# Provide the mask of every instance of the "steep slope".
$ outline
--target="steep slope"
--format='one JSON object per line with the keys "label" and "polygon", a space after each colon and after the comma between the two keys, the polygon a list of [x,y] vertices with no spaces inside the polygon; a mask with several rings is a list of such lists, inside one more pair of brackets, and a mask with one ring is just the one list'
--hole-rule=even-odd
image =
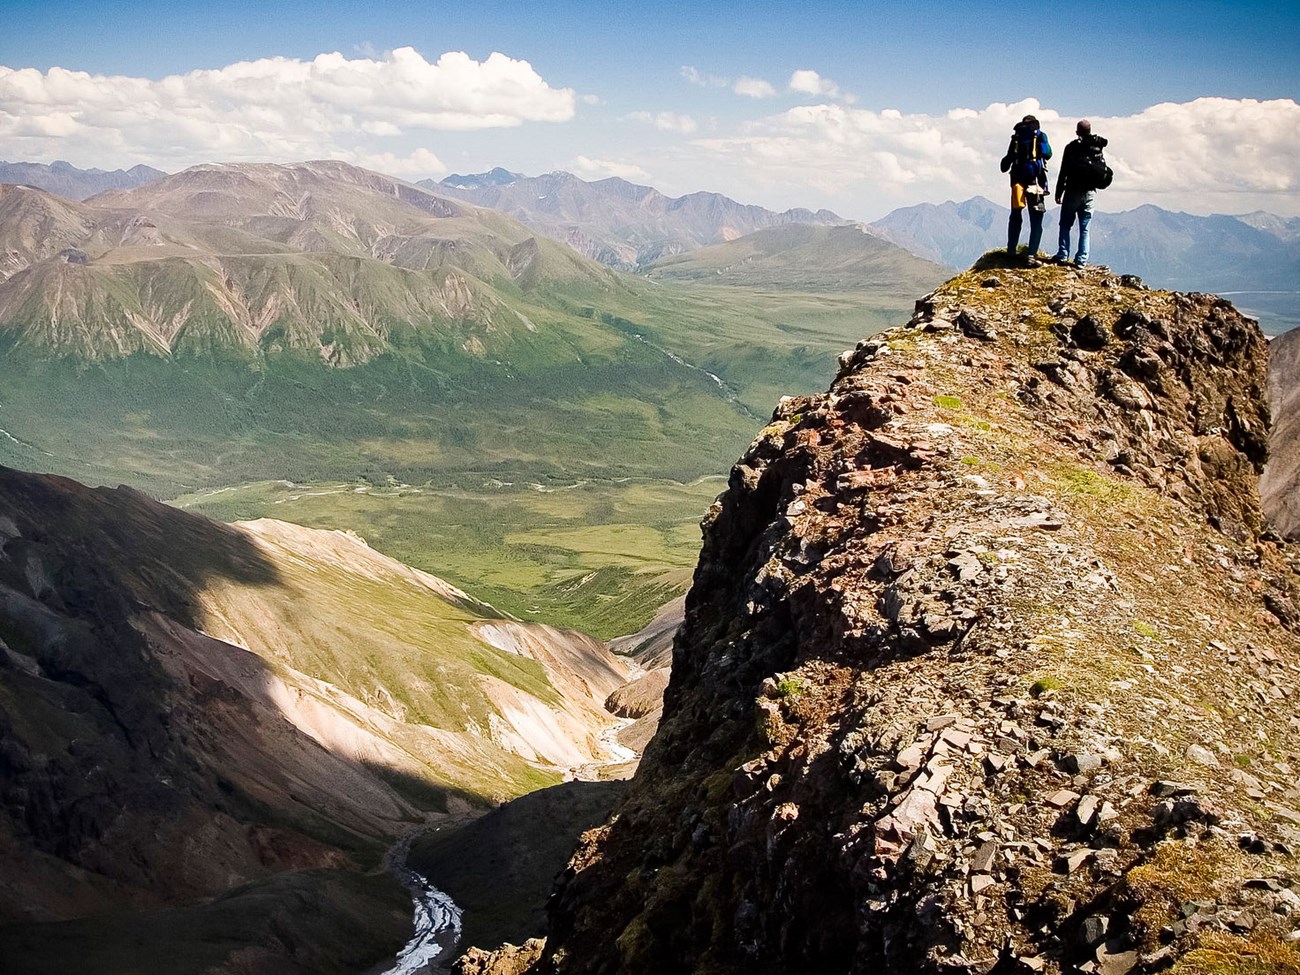
{"label": "steep slope", "polygon": [[0,161],[0,183],[20,184],[35,187],[68,199],[83,200],[107,190],[134,187],[162,178],[166,173],[145,165],[136,165],[127,170],[106,171],[97,168],[81,169],[61,160],[48,164]]}
{"label": "steep slope", "polygon": [[1300,537],[1300,330],[1292,330],[1269,342],[1268,399],[1273,422],[1270,434],[1270,457],[1260,484],[1264,512],[1275,529],[1289,539]]}
{"label": "steep slope", "polygon": [[674,281],[706,281],[726,285],[812,291],[860,290],[867,286],[912,293],[932,287],[948,273],[937,265],[916,258],[907,251],[857,226],[822,227],[799,224],[760,230],[737,239],[657,261],[647,271],[652,279]]}
{"label": "steep slope", "polygon": [[786,399],[732,472],[730,489],[711,510],[659,731],[610,823],[585,837],[551,904],[549,941],[494,958],[467,957],[462,971],[506,971],[532,956],[532,972],[827,972],[1151,971],[1294,970],[1300,955],[1289,938],[1295,841],[1293,700],[1298,687],[1296,577],[1276,547],[1261,540],[1257,476],[1266,456],[1265,343],[1257,328],[1221,299],[1148,291],[1134,279],[1048,268],[1029,271],[971,270],[920,301],[912,321],[848,351],[828,393]]}
{"label": "steep slope", "polygon": [[545,903],[554,877],[564,869],[577,835],[602,823],[628,786],[625,780],[572,781],[524,795],[457,829],[440,829],[422,834],[412,847],[409,863],[464,909],[464,938],[467,943],[519,942],[545,933]]}
{"label": "steep slope", "polygon": [[[1255,310],[1272,322],[1295,321],[1300,315],[1300,297],[1295,284],[1300,275],[1300,250],[1292,221],[1266,214],[1205,216],[1171,212],[1149,204],[1119,213],[1097,212],[1092,227],[1091,253],[1095,261],[1133,273],[1163,287],[1209,292],[1243,293],[1238,303]],[[960,203],[922,204],[894,211],[869,226],[915,253],[953,267],[966,267],[988,249],[1005,245],[1008,210],[980,196]],[[1043,251],[1051,253],[1056,244],[1059,209],[1050,206],[1045,221]],[[1105,207],[1105,192],[1098,196],[1098,206]]]}
{"label": "steep slope", "polygon": [[475,176],[453,175],[438,183],[431,180],[420,181],[421,186],[506,213],[545,236],[565,242],[580,253],[615,268],[633,270],[670,255],[729,240],[764,228],[793,224],[838,225],[846,221],[827,210],[793,209],[778,213],[758,206],[744,205],[717,193],[697,192],[677,198],[668,197],[651,188],[614,177],[590,182],[563,171],[530,178],[498,169]]}
{"label": "steep slope", "polygon": [[[34,263],[47,259],[82,242],[94,229],[94,219],[85,208],[26,186],[0,184],[0,282]],[[73,254],[64,258],[81,259],[85,255]]]}
{"label": "steep slope", "polygon": [[[373,552],[355,537],[266,521],[227,528],[158,503],[128,489],[106,490],[0,468],[0,858],[0,962],[30,972],[30,960],[98,933],[127,972],[165,951],[133,956],[130,938],[156,915],[119,919],[120,942],[102,932],[104,911],[172,909],[178,942],[225,931],[225,953],[254,949],[276,955],[274,930],[240,934],[238,920],[246,911],[283,913],[287,927],[321,943],[296,962],[323,971],[354,971],[399,945],[410,923],[401,889],[380,877],[363,878],[395,836],[419,825],[555,782],[567,767],[624,756],[600,739],[618,723],[590,703],[622,683],[634,669],[582,636],[496,620],[517,630],[517,644],[503,651],[474,636],[494,611],[445,583]],[[325,929],[374,912],[374,930],[341,952]],[[224,908],[182,908],[222,896]],[[282,959],[265,971],[298,971]]]}

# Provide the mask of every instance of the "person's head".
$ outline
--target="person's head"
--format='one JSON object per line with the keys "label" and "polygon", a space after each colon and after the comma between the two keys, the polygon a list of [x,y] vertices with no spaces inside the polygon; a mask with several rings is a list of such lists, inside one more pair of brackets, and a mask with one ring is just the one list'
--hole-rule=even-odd
{"label": "person's head", "polygon": [[1088,119],[1083,119],[1078,122],[1076,128],[1076,135],[1080,137],[1085,137],[1090,135],[1092,130],[1091,123]]}
{"label": "person's head", "polygon": [[1031,114],[1028,114],[1022,120],[1022,124],[1029,124],[1036,127],[1039,126],[1039,120]]}

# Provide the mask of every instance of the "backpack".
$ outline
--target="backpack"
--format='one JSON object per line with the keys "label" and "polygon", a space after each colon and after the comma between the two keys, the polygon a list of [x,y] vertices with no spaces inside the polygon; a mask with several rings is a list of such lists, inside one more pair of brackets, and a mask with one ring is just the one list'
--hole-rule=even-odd
{"label": "backpack", "polygon": [[1024,122],[1016,124],[1008,156],[1011,162],[1010,169],[1012,182],[1022,185],[1029,186],[1039,182],[1045,173],[1045,168],[1040,149],[1041,132],[1037,126]]}
{"label": "backpack", "polygon": [[1077,166],[1077,178],[1081,186],[1087,190],[1096,190],[1108,188],[1113,180],[1113,172],[1105,160],[1102,146],[1093,143],[1083,145],[1083,155]]}

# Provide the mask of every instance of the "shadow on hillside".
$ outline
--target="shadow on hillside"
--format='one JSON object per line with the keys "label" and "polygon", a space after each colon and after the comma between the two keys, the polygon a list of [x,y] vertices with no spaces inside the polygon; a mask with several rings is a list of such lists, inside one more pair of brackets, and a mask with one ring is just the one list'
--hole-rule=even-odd
{"label": "shadow on hillside", "polygon": [[246,534],[180,511],[128,488],[90,489],[70,480],[0,469],[0,782],[0,834],[6,866],[0,887],[0,971],[72,971],[93,956],[97,972],[202,972],[241,950],[270,958],[258,971],[303,971],[293,944],[306,945],[312,972],[353,972],[395,952],[410,934],[410,898],[391,876],[361,873],[377,867],[392,842],[456,800],[482,807],[484,798],[362,759],[322,745],[331,715],[344,722],[330,741],[349,741],[347,719],[322,707],[291,717],[285,702],[303,697],[266,659],[201,633],[200,594],[209,586],[278,587],[285,581]]}
{"label": "shadow on hillside", "polygon": [[520,797],[457,830],[427,833],[414,844],[408,863],[453,898],[465,912],[462,946],[495,947],[507,941],[516,944],[546,934],[545,906],[557,876],[565,869],[582,833],[605,822],[615,803],[626,793],[629,781],[570,781]]}
{"label": "shadow on hillside", "polygon": [[94,616],[107,610],[106,599],[134,600],[133,609],[151,607],[188,626],[201,626],[195,597],[198,591],[221,579],[253,586],[272,586],[281,582],[277,570],[245,535],[218,523],[177,510],[129,487],[90,488],[64,477],[23,473],[0,466],[0,517],[9,521],[19,538],[7,541],[4,548],[7,563],[27,575],[34,598],[58,611],[66,610],[77,616]]}
{"label": "shadow on hillside", "polygon": [[[352,974],[367,969],[381,959],[391,960],[390,944],[400,946],[410,933],[410,904],[407,892],[388,875],[332,871],[291,871],[236,888],[204,904],[110,913],[63,921],[0,925],[0,971],[32,974],[92,970],[99,975],[200,975],[217,970],[228,971],[232,952],[242,949],[244,960],[265,975],[311,972]],[[293,945],[293,956],[254,946]]]}

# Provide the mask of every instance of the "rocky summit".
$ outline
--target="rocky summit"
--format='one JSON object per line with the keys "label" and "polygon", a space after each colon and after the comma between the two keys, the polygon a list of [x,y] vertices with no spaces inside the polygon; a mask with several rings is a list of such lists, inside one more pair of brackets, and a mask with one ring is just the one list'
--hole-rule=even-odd
{"label": "rocky summit", "polygon": [[585,834],[549,905],[549,940],[464,956],[461,972],[603,973],[1012,972],[1296,971],[1300,906],[1300,787],[1296,574],[1262,525],[1257,478],[1267,456],[1266,344],[1255,323],[1215,296],[1161,292],[1101,269],[1007,269],[990,265],[964,272],[919,302],[911,320],[844,353],[835,383],[823,394],[785,399],[731,473],[729,487],[705,517],[703,551],[676,644],[662,722],[627,795],[606,824]]}

